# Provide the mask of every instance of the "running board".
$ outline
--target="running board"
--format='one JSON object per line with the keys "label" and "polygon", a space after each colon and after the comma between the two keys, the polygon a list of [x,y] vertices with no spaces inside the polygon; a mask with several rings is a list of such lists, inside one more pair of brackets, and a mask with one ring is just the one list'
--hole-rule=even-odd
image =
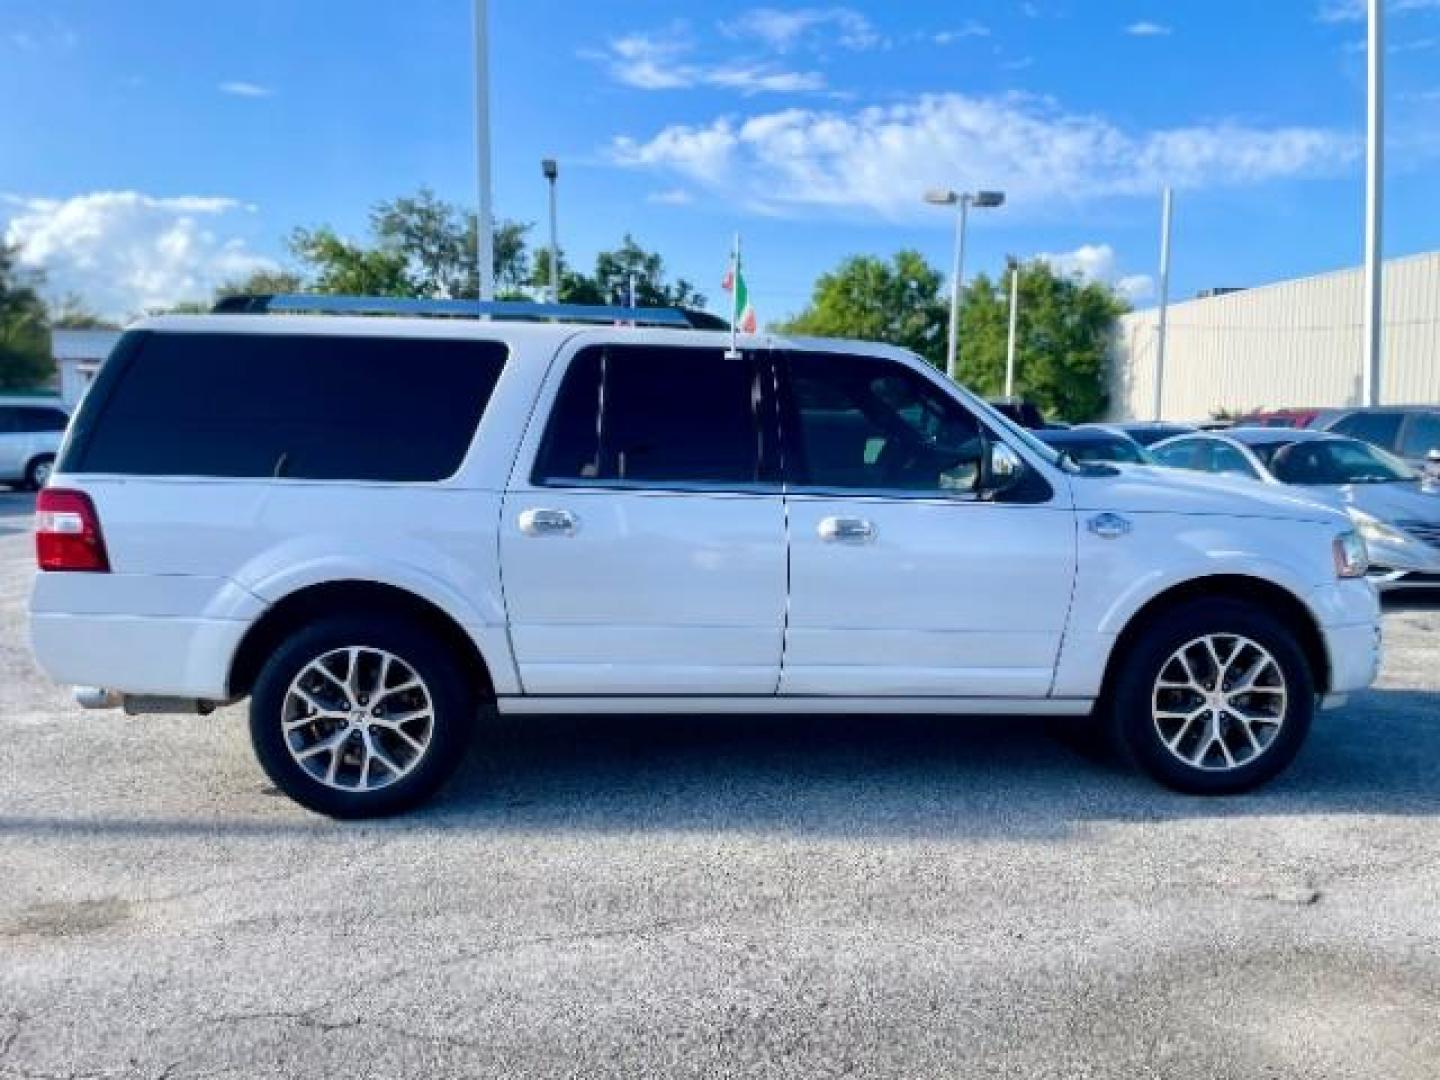
{"label": "running board", "polygon": [[1050,716],[1084,716],[1093,712],[1094,699],[1056,699],[956,697],[838,697],[816,696],[605,696],[513,695],[497,697],[497,710],[504,714],[777,714],[926,714],[968,716],[995,715]]}

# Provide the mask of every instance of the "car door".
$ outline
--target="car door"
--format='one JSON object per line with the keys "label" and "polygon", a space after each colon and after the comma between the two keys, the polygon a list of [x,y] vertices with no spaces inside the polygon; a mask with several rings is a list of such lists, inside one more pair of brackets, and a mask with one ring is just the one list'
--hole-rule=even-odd
{"label": "car door", "polygon": [[533,421],[505,499],[500,541],[503,583],[512,644],[524,693],[543,695],[774,695],[779,677],[786,589],[784,506],[776,457],[768,361],[762,352],[729,356],[723,348],[594,341],[593,335],[571,346],[552,372]]}
{"label": "car door", "polygon": [[976,492],[985,442],[994,436],[939,378],[894,357],[794,351],[779,356],[790,553],[790,599],[780,693],[787,695],[1042,697],[1048,694],[1067,617],[1076,563],[1075,523],[1068,490],[1059,490],[1033,469],[1009,501],[981,499]]}

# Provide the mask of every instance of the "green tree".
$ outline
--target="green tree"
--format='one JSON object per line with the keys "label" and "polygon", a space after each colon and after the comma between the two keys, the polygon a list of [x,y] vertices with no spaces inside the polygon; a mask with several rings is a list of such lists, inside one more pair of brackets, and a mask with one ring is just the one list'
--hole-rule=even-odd
{"label": "green tree", "polygon": [[774,327],[782,333],[883,341],[910,349],[938,368],[944,365],[947,305],[941,294],[942,275],[917,252],[910,250],[898,252],[889,263],[874,256],[851,256],[836,269],[821,276],[815,284],[810,304],[793,318]]}
{"label": "green tree", "polygon": [[687,279],[679,278],[672,284],[666,282],[664,263],[660,254],[643,249],[628,232],[617,250],[601,252],[597,255],[593,282],[605,302],[628,298],[631,276],[635,281],[635,302],[640,307],[704,307],[705,299]]}
{"label": "green tree", "polygon": [[295,293],[304,290],[304,280],[297,272],[280,269],[260,269],[253,272],[246,277],[225,282],[216,288],[214,298],[218,300],[237,295],[258,295]]}
{"label": "green tree", "polygon": [[22,389],[40,386],[52,377],[55,369],[51,355],[47,307],[38,292],[44,280],[38,273],[26,271],[18,265],[19,247],[0,244],[0,389]]}
{"label": "green tree", "polygon": [[49,317],[51,329],[83,330],[98,329],[111,330],[119,328],[117,323],[103,318],[92,311],[79,294],[72,292],[65,294],[58,303],[52,306]]}
{"label": "green tree", "polygon": [[[344,239],[328,226],[293,231],[288,247],[308,273],[314,289],[323,292],[405,297],[470,299],[479,296],[477,249],[477,216],[443,200],[426,188],[416,194],[375,204],[370,215],[370,240],[362,243]],[[501,219],[496,222],[493,238],[496,295],[519,296],[531,277],[527,240],[530,224]]]}
{"label": "green tree", "polygon": [[[1058,274],[1047,262],[1035,260],[1020,265],[1016,369],[1016,389],[1048,414],[1076,423],[1100,416],[1107,405],[1108,343],[1117,319],[1129,306],[1109,285]],[[1003,392],[1009,321],[1009,268],[997,281],[982,273],[968,285],[963,303],[959,351],[960,380],[978,393],[992,397]]]}

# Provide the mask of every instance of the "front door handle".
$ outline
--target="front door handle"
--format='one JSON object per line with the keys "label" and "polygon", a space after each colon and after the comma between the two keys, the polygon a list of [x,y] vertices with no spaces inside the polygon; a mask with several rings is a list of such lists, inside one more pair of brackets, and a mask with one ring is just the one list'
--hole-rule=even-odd
{"label": "front door handle", "polygon": [[825,517],[819,522],[818,533],[822,540],[829,542],[860,544],[870,543],[876,538],[877,530],[873,523],[862,518],[833,517]]}
{"label": "front door handle", "polygon": [[518,521],[520,530],[525,534],[531,536],[548,536],[552,535],[571,536],[575,534],[578,523],[575,515],[564,509],[532,508],[521,512]]}

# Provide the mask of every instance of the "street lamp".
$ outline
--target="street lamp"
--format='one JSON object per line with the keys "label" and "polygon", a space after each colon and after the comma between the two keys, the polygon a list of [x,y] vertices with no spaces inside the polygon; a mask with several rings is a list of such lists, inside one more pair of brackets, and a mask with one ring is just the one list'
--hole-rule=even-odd
{"label": "street lamp", "polygon": [[550,299],[552,303],[558,303],[560,274],[557,233],[556,184],[558,176],[558,165],[554,158],[546,158],[541,161],[542,173],[548,183],[549,205],[550,278],[549,285]]}
{"label": "street lamp", "polygon": [[947,350],[947,372],[952,379],[958,379],[957,353],[960,311],[960,300],[963,281],[963,267],[965,236],[969,209],[972,205],[978,208],[995,208],[1004,204],[1005,194],[998,191],[957,192],[949,189],[930,189],[923,195],[926,202],[935,206],[958,206],[952,275],[952,291]]}

